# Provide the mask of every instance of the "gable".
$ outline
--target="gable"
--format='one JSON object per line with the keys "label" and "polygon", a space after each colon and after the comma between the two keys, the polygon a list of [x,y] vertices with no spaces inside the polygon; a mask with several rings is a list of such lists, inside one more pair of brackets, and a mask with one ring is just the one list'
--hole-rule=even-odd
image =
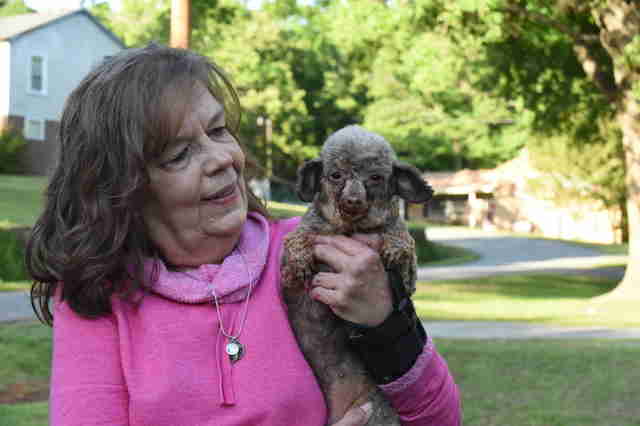
{"label": "gable", "polygon": [[73,11],[64,10],[62,11],[51,11],[40,13],[31,13],[2,18],[0,18],[0,40],[14,41],[35,31],[42,31],[53,25],[65,24],[66,21],[75,16],[82,16],[87,19],[101,32],[108,37],[121,48],[126,48],[125,44],[109,30],[96,18],[85,9],[81,9]]}
{"label": "gable", "polygon": [[[123,43],[102,26],[85,9],[60,15],[47,15],[50,20],[18,33],[5,40],[0,42],[9,46],[10,52],[6,66],[8,70],[8,103],[7,115],[24,117],[24,119],[58,121],[61,114],[65,99],[89,71],[107,56],[111,56],[123,49]],[[31,19],[30,24],[37,22]]]}

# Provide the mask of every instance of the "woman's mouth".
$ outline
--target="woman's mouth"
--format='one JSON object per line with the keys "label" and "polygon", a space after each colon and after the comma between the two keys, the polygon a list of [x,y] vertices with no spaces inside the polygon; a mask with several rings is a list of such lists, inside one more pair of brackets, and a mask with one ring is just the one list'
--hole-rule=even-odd
{"label": "woman's mouth", "polygon": [[206,202],[210,202],[225,203],[230,201],[234,199],[237,192],[236,190],[237,186],[234,182],[233,184],[226,186],[219,190],[202,198],[202,201]]}

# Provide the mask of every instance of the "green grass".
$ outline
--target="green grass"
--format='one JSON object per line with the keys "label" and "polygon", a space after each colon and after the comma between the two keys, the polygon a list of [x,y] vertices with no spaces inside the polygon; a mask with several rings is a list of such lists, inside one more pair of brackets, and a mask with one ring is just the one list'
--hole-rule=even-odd
{"label": "green grass", "polygon": [[414,298],[419,315],[424,319],[431,320],[521,321],[562,325],[585,325],[619,327],[640,327],[640,318],[638,314],[637,301],[627,300],[599,302],[590,299],[608,291],[617,285],[618,281],[588,275],[520,274],[471,279],[427,282],[420,282]]}
{"label": "green grass", "polygon": [[32,226],[35,222],[43,207],[43,194],[46,184],[46,178],[37,176],[26,176],[0,175],[0,220],[13,224],[23,226]]}
{"label": "green grass", "polygon": [[37,403],[26,403],[11,405],[0,405],[0,419],[2,425],[21,426],[46,426],[48,423],[48,402],[39,402]]}
{"label": "green grass", "polygon": [[269,211],[274,217],[279,218],[285,218],[303,215],[307,210],[307,206],[294,204],[275,202],[277,201],[267,201],[267,207]]}
{"label": "green grass", "polygon": [[28,291],[31,287],[31,281],[4,281],[0,280],[0,292]]}
{"label": "green grass", "polygon": [[636,400],[640,394],[640,359],[638,355],[639,342],[584,340],[556,341],[544,340],[517,341],[493,340],[486,341],[467,340],[437,339],[436,345],[446,360],[461,392],[465,426],[640,426],[640,406]]}
{"label": "green grass", "polygon": [[47,381],[49,376],[51,343],[51,328],[35,322],[0,323],[0,347],[2,347],[2,362],[0,362],[0,392],[6,391],[8,385],[19,383],[29,383]]}

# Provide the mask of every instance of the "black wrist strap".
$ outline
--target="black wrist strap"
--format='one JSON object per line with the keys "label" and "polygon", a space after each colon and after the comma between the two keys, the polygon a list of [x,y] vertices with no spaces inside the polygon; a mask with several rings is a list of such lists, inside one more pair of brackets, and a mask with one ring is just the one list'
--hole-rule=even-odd
{"label": "black wrist strap", "polygon": [[389,383],[397,379],[409,371],[422,351],[427,340],[427,335],[415,312],[414,306],[406,291],[399,273],[389,269],[388,274],[393,296],[393,311],[382,324],[376,327],[367,327],[350,323],[349,343],[352,348],[359,356],[376,383],[381,384]]}

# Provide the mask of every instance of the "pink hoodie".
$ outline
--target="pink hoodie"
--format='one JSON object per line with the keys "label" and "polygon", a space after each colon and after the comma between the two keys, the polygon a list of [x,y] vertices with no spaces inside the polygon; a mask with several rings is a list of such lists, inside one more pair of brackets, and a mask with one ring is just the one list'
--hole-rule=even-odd
{"label": "pink hoodie", "polygon": [[[311,371],[299,350],[289,325],[279,291],[279,262],[283,236],[295,227],[299,219],[268,223],[260,216],[252,214],[238,247],[240,253],[233,253],[223,265],[206,265],[187,273],[169,272],[161,264],[158,285],[136,306],[113,297],[113,314],[93,321],[79,317],[64,303],[56,302],[50,403],[50,426],[97,425],[163,426],[234,425],[325,425],[327,416],[323,397]],[[406,425],[457,426],[461,423],[458,391],[445,363],[429,342],[413,368],[397,381],[382,387]],[[225,329],[235,335],[245,305],[244,300],[249,280],[254,281],[245,324],[240,339],[247,352],[233,365],[224,352],[225,338],[221,334],[215,307],[210,301],[213,289],[221,302],[220,312]],[[239,270],[252,272],[233,276]],[[248,266],[238,268],[238,261]]]}

